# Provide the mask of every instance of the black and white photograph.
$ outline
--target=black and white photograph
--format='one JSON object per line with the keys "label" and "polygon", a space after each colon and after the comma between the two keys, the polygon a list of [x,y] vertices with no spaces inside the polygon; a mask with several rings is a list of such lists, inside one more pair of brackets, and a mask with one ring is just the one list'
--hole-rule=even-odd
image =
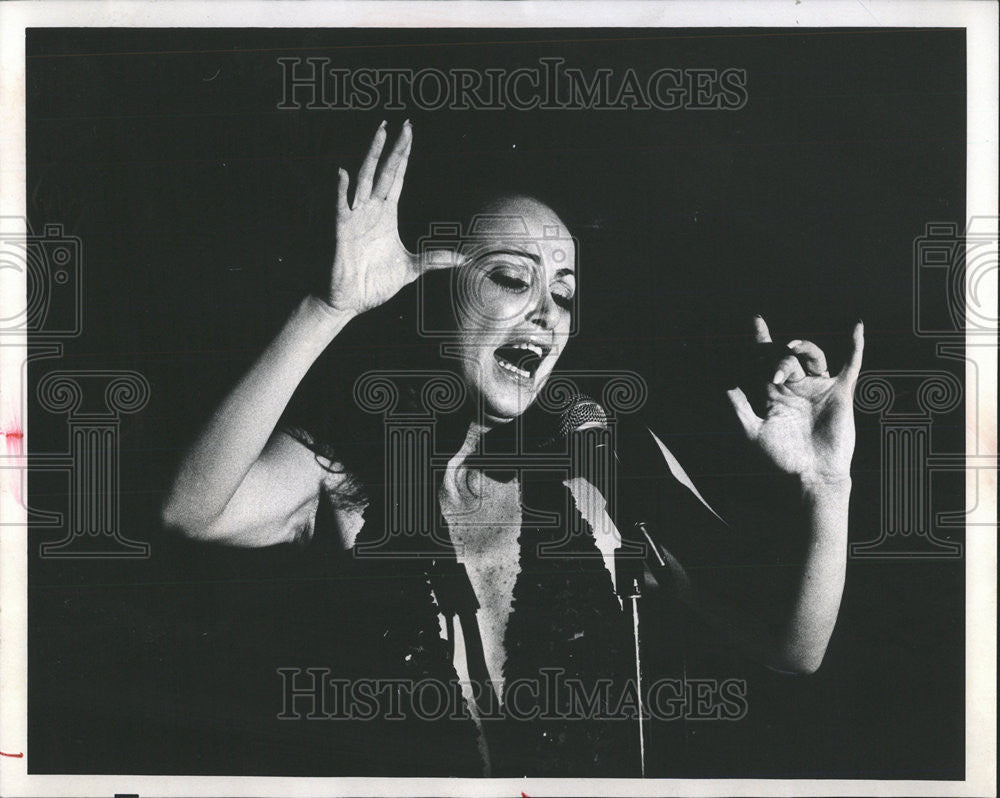
{"label": "black and white photograph", "polygon": [[996,695],[997,5],[989,3],[796,3],[783,4],[595,3],[8,3],[1,11],[3,58],[0,459],[2,601],[0,795],[996,795]]}

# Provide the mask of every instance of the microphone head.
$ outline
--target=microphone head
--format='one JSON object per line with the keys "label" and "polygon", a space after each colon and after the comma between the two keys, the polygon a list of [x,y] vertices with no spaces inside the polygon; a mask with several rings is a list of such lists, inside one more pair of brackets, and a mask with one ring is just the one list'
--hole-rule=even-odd
{"label": "microphone head", "polygon": [[562,412],[560,418],[558,433],[560,437],[566,437],[576,431],[589,428],[607,428],[607,416],[605,410],[596,400],[584,394],[577,394],[571,398]]}
{"label": "microphone head", "polygon": [[533,450],[541,452],[556,449],[561,450],[565,448],[567,440],[577,431],[593,428],[607,429],[608,419],[604,408],[590,396],[578,391],[564,391],[560,395],[546,397],[546,401],[535,403],[530,413],[526,414],[526,439],[537,442],[533,446]]}

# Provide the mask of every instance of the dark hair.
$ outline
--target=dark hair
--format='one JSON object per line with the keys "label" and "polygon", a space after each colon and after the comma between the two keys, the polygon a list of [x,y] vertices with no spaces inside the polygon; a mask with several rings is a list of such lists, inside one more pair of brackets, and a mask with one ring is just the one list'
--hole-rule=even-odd
{"label": "dark hair", "polygon": [[[457,272],[451,269],[431,270],[395,295],[389,302],[354,319],[315,363],[299,386],[279,426],[316,453],[325,467],[351,477],[338,501],[350,505],[360,504],[379,490],[384,477],[385,426],[383,415],[366,411],[357,400],[358,381],[375,371],[393,380],[399,395],[397,411],[423,410],[420,381],[406,378],[405,374],[453,374],[458,381],[458,361],[443,355],[458,329],[453,300]],[[469,417],[467,405],[436,414],[435,430],[437,445],[457,449],[466,432]],[[511,190],[479,194],[472,207],[476,209],[461,221],[461,231],[466,234],[479,214],[506,200],[521,197],[552,207],[538,197]]]}
{"label": "dark hair", "polygon": [[406,373],[455,373],[455,362],[441,358],[442,345],[449,341],[448,337],[418,335],[419,314],[424,314],[422,323],[442,334],[457,328],[450,302],[450,273],[440,270],[423,275],[420,286],[413,282],[387,303],[352,320],[314,364],[298,387],[278,427],[315,452],[323,466],[337,473],[347,473],[351,479],[337,500],[346,505],[362,504],[383,479],[384,417],[379,413],[366,411],[357,400],[358,381],[367,375],[380,371],[399,388],[398,413],[420,408],[419,384],[405,378]]}

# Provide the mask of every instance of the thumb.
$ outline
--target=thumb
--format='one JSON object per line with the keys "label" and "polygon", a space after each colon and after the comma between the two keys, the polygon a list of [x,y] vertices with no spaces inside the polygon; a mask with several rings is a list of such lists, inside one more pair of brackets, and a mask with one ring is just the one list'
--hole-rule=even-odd
{"label": "thumb", "polygon": [[738,387],[725,391],[748,438],[755,439],[763,422],[753,410],[744,392]]}
{"label": "thumb", "polygon": [[856,383],[861,370],[865,342],[864,335],[864,324],[860,319],[856,324],[853,332],[852,349],[847,362],[841,371],[838,375],[838,379],[848,384],[852,389]]}
{"label": "thumb", "polygon": [[433,270],[453,268],[459,267],[465,263],[466,257],[456,250],[449,248],[423,249],[417,257],[419,271],[423,272]]}

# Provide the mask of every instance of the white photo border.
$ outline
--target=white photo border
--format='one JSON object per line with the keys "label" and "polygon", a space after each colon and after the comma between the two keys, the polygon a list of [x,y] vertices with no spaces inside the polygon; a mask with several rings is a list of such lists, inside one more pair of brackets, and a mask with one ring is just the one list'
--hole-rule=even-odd
{"label": "white photo border", "polygon": [[[25,29],[36,27],[331,27],[604,27],[965,28],[967,39],[967,218],[990,218],[996,236],[998,158],[998,4],[974,1],[814,0],[750,3],[733,1],[601,2],[594,0],[507,2],[367,0],[363,2],[296,2],[128,1],[21,1],[0,3],[0,217],[25,219]],[[966,538],[966,777],[963,781],[700,779],[445,779],[148,776],[144,775],[28,775],[27,770],[27,529],[25,510],[4,483],[0,493],[0,744],[0,794],[7,796],[104,796],[130,792],[144,796],[495,795],[858,795],[984,796],[996,794],[996,469],[968,522],[976,533]],[[979,374],[979,396],[967,396],[967,452],[996,457],[997,346],[979,346],[968,333],[967,385]],[[18,420],[26,444],[30,426],[22,408],[9,406],[10,397],[22,397],[24,340],[0,342],[0,398],[4,424]],[[0,318],[9,318],[25,309],[25,274],[3,274]],[[993,279],[975,301],[982,307],[996,307],[996,268]],[[966,489],[975,496],[977,471],[969,467]]]}

